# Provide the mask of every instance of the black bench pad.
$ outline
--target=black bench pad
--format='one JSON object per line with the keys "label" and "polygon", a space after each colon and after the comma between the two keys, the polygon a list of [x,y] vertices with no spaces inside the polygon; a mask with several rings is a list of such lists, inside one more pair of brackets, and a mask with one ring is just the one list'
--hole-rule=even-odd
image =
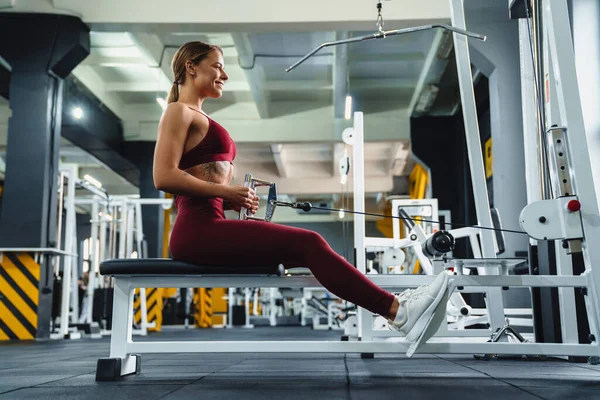
{"label": "black bench pad", "polygon": [[196,265],[170,259],[160,258],[148,258],[144,259],[114,259],[103,261],[100,265],[100,273],[107,276],[124,275],[275,275],[280,276],[284,275],[284,267],[280,265],[260,266],[226,266],[204,265]]}

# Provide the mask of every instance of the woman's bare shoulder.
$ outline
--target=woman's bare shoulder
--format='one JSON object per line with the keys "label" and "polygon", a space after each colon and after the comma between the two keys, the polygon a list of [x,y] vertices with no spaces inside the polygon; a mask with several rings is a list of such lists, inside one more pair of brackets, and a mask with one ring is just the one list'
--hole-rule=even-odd
{"label": "woman's bare shoulder", "polygon": [[191,115],[192,115],[193,111],[186,105],[182,103],[178,102],[172,102],[167,105],[164,111],[165,114]]}

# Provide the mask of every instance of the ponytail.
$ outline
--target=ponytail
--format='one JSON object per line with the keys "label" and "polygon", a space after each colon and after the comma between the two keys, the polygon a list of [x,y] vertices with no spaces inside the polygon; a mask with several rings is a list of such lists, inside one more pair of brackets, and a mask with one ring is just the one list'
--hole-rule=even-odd
{"label": "ponytail", "polygon": [[179,97],[179,84],[175,81],[173,83],[171,88],[167,99],[167,103],[170,103],[178,101]]}

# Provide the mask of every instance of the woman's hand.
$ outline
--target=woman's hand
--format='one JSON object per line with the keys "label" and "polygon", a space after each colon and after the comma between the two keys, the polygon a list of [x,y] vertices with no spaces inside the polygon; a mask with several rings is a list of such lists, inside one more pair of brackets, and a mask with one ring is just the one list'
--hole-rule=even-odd
{"label": "woman's hand", "polygon": [[252,214],[256,214],[257,211],[259,207],[259,197],[255,195],[254,197],[253,204],[251,210]]}
{"label": "woman's hand", "polygon": [[223,199],[229,203],[232,209],[239,212],[240,208],[245,208],[250,209],[253,214],[255,214],[258,208],[258,196],[256,196],[255,191],[249,187],[239,186],[227,186],[226,191],[223,196]]}

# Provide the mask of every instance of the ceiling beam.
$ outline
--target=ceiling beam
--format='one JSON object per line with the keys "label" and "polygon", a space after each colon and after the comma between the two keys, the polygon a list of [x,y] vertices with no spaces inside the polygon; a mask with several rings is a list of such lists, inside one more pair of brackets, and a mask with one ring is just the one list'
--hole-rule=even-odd
{"label": "ceiling beam", "polygon": [[[284,102],[279,104],[293,110],[299,110],[292,114],[272,119],[262,119],[248,112],[253,109],[254,103],[237,103],[230,107],[236,111],[231,113],[226,109],[220,111],[212,112],[211,116],[227,129],[236,142],[280,144],[290,143],[323,142],[340,142],[343,130],[352,125],[352,121],[332,118],[332,106],[326,106],[316,109],[310,109],[312,103],[296,102]],[[364,117],[365,141],[410,140],[410,119],[405,109],[395,109],[374,113],[366,113]],[[123,111],[126,115],[124,127],[124,136],[126,140],[144,140],[155,141],[158,129],[158,122],[162,114],[160,106],[152,104],[141,106],[129,106]],[[246,104],[249,107],[240,107]]]}
{"label": "ceiling beam", "polygon": [[125,119],[125,109],[124,105],[116,95],[106,90],[106,85],[102,78],[98,75],[92,66],[88,65],[78,65],[72,72],[76,79],[89,89],[97,98],[117,116],[121,119]]}
{"label": "ceiling beam", "polygon": [[437,30],[428,52],[422,69],[411,98],[408,109],[409,115],[412,115],[423,90],[426,84],[432,83],[430,75],[433,66],[436,62],[440,63],[445,61],[437,60],[437,54],[444,37],[444,32],[441,30]]}
{"label": "ceiling beam", "polygon": [[331,90],[332,86],[331,82],[326,80],[278,80],[276,81],[269,81],[265,82],[264,87],[265,91],[273,91],[306,90]]}
{"label": "ceiling beam", "polygon": [[371,53],[366,52],[364,53],[359,53],[355,52],[348,56],[348,60],[349,64],[384,62],[407,62],[422,61],[425,59],[425,55],[421,52],[401,52],[401,47],[397,52],[389,53],[379,53],[375,52]]}
{"label": "ceiling beam", "polygon": [[168,71],[170,71],[170,60],[167,60],[166,66],[165,68],[164,45],[161,40],[157,35],[152,33],[130,32],[129,34],[131,39],[138,48],[147,61],[147,65],[155,72],[155,78],[157,79],[158,87],[168,92],[172,85],[173,80]]}
{"label": "ceiling beam", "polygon": [[[326,90],[334,90],[334,99],[338,92],[343,103],[345,100],[346,90],[345,75],[343,71],[338,72],[334,72],[334,80],[333,84],[328,81],[322,80],[281,80],[264,82],[264,91],[317,90],[321,89]],[[399,89],[414,88],[417,82],[411,79],[393,78],[387,78],[385,79],[352,79],[351,86],[351,90],[376,89]],[[243,83],[239,82],[227,82],[224,90],[243,90],[238,86]],[[338,87],[337,76],[343,76],[343,87]],[[340,119],[343,115],[344,109],[342,104]],[[229,86],[233,83],[236,86]]]}
{"label": "ceiling beam", "polygon": [[[275,119],[258,120],[240,119],[220,119],[219,123],[226,128],[237,143],[302,143],[313,142],[318,143],[329,142],[339,142],[343,131],[351,122],[343,119],[324,119],[318,118],[312,119],[279,117]],[[364,121],[366,141],[410,140],[410,120],[400,115],[396,117],[383,117],[375,115],[366,115]],[[132,134],[125,132],[125,138],[137,140],[156,140],[156,134],[158,130],[158,122],[151,122],[139,121],[139,131]]]}
{"label": "ceiling beam", "polygon": [[132,56],[134,57],[120,56],[114,56],[99,54],[97,49],[92,48],[90,55],[84,59],[80,65],[94,66],[111,67],[139,66],[148,66],[147,61],[144,57]]}
{"label": "ceiling beam", "polygon": [[[333,88],[334,118],[344,118],[345,106],[345,99],[348,94],[348,45],[334,46]],[[336,32],[336,41],[348,39],[348,32]]]}
{"label": "ceiling beam", "polygon": [[[336,111],[336,117],[340,118],[344,118],[344,104],[346,93],[346,83],[343,88],[337,89],[337,83],[332,84],[327,81],[307,81],[291,80],[287,81],[279,80],[277,81],[270,81],[263,84],[263,92],[280,91],[290,91],[333,90],[336,101],[336,107],[340,107],[340,115],[338,116]],[[415,81],[408,79],[359,79],[352,81],[352,89],[356,91],[366,89],[400,89],[413,88],[415,85]],[[154,92],[164,89],[164,82],[157,87],[156,82],[109,82],[104,85],[107,92]],[[252,90],[251,86],[248,81],[235,80],[226,82],[225,87],[225,91],[230,92],[247,92]],[[337,104],[338,95],[341,104]]]}
{"label": "ceiling beam", "polygon": [[[111,92],[157,92],[157,87],[156,82],[111,82],[106,84],[106,91]],[[235,92],[240,91],[249,91],[250,89],[249,85],[245,82],[237,81],[228,81],[226,84],[226,90]],[[162,84],[161,87],[165,87]]]}
{"label": "ceiling beam", "polygon": [[[340,193],[347,191],[353,192],[353,186],[352,179],[348,179],[348,183],[342,187],[338,177],[300,178],[282,178],[278,176],[276,171],[270,169],[263,163],[242,164],[238,163],[235,171],[244,171],[236,175],[231,182],[232,185],[243,185],[244,180],[245,171],[251,171],[252,175],[264,180],[276,183],[278,194],[301,195],[331,194]],[[391,191],[393,187],[393,178],[391,174],[386,176],[368,176],[365,180],[365,193],[387,192]],[[258,188],[258,196],[267,192],[266,188]]]}
{"label": "ceiling beam", "polygon": [[270,146],[277,169],[280,177],[285,178],[289,177],[289,169],[286,162],[286,154],[284,150],[284,146],[281,144],[274,144]]}
{"label": "ceiling beam", "polygon": [[248,35],[244,33],[232,33],[232,37],[240,59],[240,65],[248,66],[252,66],[252,68],[243,68],[260,118],[265,119],[269,118],[268,105],[268,98],[264,88],[264,84],[265,80],[261,69],[255,62],[255,56]]}

